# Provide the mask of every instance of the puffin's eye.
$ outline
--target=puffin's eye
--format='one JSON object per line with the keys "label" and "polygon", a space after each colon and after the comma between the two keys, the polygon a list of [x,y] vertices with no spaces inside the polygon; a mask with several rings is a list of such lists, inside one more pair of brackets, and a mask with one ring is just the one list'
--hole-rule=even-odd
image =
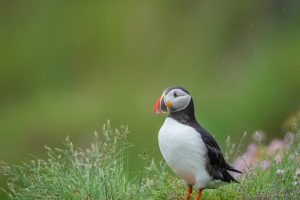
{"label": "puffin's eye", "polygon": [[174,98],[178,97],[177,93],[175,91],[173,96],[176,97]]}

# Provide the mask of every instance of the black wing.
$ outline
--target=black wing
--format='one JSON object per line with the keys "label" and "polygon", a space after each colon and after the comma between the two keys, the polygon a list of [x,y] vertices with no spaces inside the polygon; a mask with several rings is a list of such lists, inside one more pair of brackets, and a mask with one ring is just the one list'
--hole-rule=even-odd
{"label": "black wing", "polygon": [[235,169],[226,162],[222,154],[219,146],[216,141],[210,133],[205,129],[201,127],[199,123],[195,122],[197,123],[192,126],[201,134],[202,139],[206,146],[207,147],[208,161],[206,165],[206,168],[210,175],[215,179],[219,179],[225,182],[229,182],[233,181],[237,182],[230,174],[228,171],[234,171],[232,172],[243,173],[238,170]]}

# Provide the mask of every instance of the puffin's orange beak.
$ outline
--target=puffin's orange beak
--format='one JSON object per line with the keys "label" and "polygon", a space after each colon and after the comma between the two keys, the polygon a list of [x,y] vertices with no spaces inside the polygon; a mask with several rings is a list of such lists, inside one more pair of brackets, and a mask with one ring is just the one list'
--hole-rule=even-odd
{"label": "puffin's orange beak", "polygon": [[162,113],[161,108],[161,101],[163,97],[163,95],[160,97],[159,97],[154,105],[154,112],[157,113]]}
{"label": "puffin's orange beak", "polygon": [[154,106],[154,112],[157,113],[167,113],[169,108],[171,105],[171,103],[170,102],[166,102],[165,104],[164,98],[165,94],[163,93],[160,98],[158,98]]}

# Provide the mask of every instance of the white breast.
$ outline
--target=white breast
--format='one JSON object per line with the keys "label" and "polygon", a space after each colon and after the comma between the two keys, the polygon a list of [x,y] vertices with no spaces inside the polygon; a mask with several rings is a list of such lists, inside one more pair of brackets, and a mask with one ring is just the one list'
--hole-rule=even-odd
{"label": "white breast", "polygon": [[189,126],[180,123],[173,119],[168,117],[165,121],[159,132],[158,136],[159,142],[159,146],[162,154],[169,167],[189,185],[195,185],[197,189],[202,189],[211,182],[211,178],[206,170],[207,150],[205,144],[204,144],[200,134],[193,128]]}

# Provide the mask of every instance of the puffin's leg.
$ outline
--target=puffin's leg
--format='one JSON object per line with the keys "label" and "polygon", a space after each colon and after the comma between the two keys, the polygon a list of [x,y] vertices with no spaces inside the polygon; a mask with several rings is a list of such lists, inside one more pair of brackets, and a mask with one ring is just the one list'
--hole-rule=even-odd
{"label": "puffin's leg", "polygon": [[192,186],[188,186],[188,188],[186,192],[186,195],[185,200],[190,200],[190,199],[192,192]]}
{"label": "puffin's leg", "polygon": [[203,189],[199,190],[197,195],[195,199],[196,200],[200,200],[202,195],[203,190],[201,190]]}

